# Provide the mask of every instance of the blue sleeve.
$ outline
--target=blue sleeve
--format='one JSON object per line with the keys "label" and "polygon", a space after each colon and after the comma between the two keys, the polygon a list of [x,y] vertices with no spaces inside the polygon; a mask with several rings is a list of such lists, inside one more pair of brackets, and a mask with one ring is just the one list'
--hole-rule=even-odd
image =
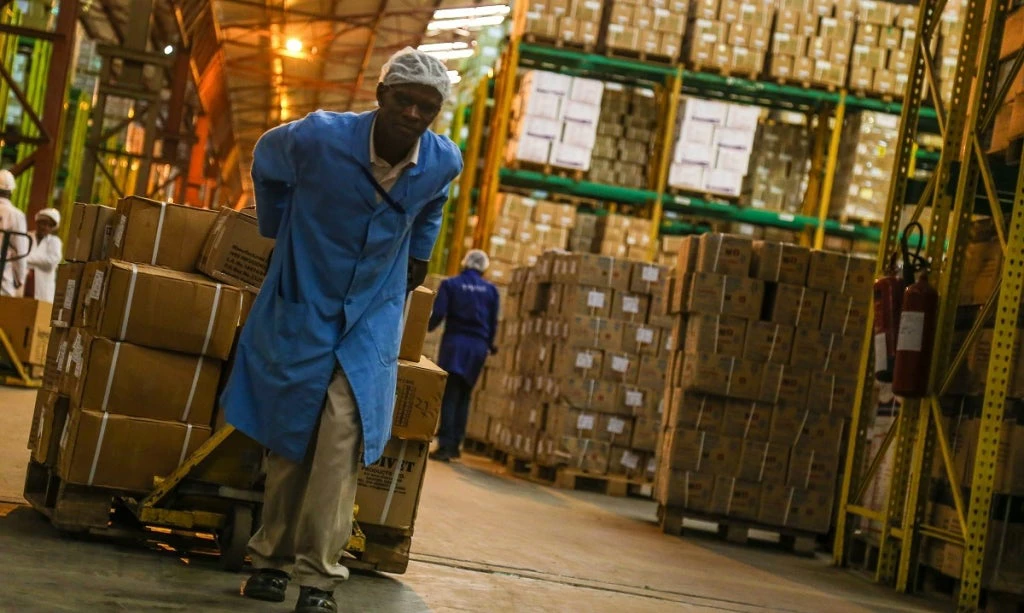
{"label": "blue sleeve", "polygon": [[492,298],[493,296],[492,307],[490,313],[490,325],[488,343],[489,348],[495,348],[495,341],[498,325],[498,318],[500,307],[500,296],[496,288],[492,287]]}
{"label": "blue sleeve", "polygon": [[297,180],[294,154],[294,133],[301,120],[273,128],[262,135],[255,146],[251,172],[257,211],[258,228],[261,234],[269,238],[276,238],[284,213],[290,205],[292,194]]}
{"label": "blue sleeve", "polygon": [[444,320],[447,316],[449,300],[448,289],[449,285],[446,279],[440,286],[436,297],[433,306],[432,314],[428,324],[428,330],[432,331],[438,327]]}
{"label": "blue sleeve", "polygon": [[410,257],[420,260],[429,261],[442,224],[443,208],[448,199],[448,184],[446,184],[418,214],[414,222],[410,246]]}

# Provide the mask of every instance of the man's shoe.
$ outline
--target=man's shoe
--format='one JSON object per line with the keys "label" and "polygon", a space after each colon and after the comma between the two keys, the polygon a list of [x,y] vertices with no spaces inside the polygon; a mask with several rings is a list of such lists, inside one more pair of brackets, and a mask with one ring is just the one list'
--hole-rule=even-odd
{"label": "man's shoe", "polygon": [[451,456],[448,450],[443,448],[440,448],[430,453],[428,457],[432,460],[448,463],[451,459]]}
{"label": "man's shoe", "polygon": [[295,610],[295,613],[337,613],[337,605],[334,599],[332,592],[321,590],[311,587],[302,586]]}
{"label": "man's shoe", "polygon": [[461,451],[457,448],[453,450],[449,450],[448,454],[450,459],[455,460],[460,459],[461,457]]}
{"label": "man's shoe", "polygon": [[245,582],[242,588],[242,595],[254,599],[271,602],[283,602],[286,598],[286,592],[289,580],[289,575],[282,571],[271,569],[259,569]]}

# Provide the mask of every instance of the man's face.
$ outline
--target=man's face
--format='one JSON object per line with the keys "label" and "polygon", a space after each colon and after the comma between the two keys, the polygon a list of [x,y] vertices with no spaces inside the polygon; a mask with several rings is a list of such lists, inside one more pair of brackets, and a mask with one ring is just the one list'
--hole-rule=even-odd
{"label": "man's face", "polygon": [[377,90],[377,97],[379,105],[377,129],[382,131],[384,136],[398,145],[409,146],[423,135],[440,111],[443,101],[441,94],[434,88],[418,84],[380,85]]}
{"label": "man's face", "polygon": [[46,236],[50,235],[55,229],[55,225],[53,221],[48,218],[42,217],[36,221],[36,228],[37,232],[41,235]]}

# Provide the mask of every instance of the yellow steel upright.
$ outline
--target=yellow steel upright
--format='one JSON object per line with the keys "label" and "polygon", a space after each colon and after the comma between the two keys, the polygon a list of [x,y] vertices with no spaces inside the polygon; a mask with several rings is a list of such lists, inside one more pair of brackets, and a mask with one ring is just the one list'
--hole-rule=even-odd
{"label": "yellow steel upright", "polygon": [[[825,231],[825,224],[829,211],[829,207],[837,166],[839,150],[845,116],[847,91],[843,89],[841,93],[833,115],[833,124],[831,132],[823,177],[819,196],[820,200],[817,213],[818,219],[814,237],[814,249],[822,249],[824,245]],[[824,116],[820,120],[825,121]]]}
{"label": "yellow steel upright", "polygon": [[[801,213],[806,216],[816,216],[820,204],[827,152],[827,148],[831,134],[827,119],[828,115],[824,108],[816,112],[810,112],[806,115],[809,128],[817,117],[817,123],[814,130],[814,139],[811,157],[811,165],[808,176],[808,183],[801,209]],[[808,247],[812,246],[816,229],[808,224],[800,234],[800,244]]]}
{"label": "yellow steel upright", "polygon": [[489,78],[483,76],[475,89],[471,108],[470,125],[464,157],[464,165],[459,184],[459,193],[457,198],[446,270],[448,277],[458,273],[464,249],[470,206],[478,172],[488,96]]}
{"label": "yellow steel upright", "polygon": [[683,71],[681,65],[676,68],[676,73],[669,82],[667,94],[664,98],[666,105],[663,120],[657,171],[655,177],[656,200],[653,204],[650,243],[648,259],[653,262],[659,249],[658,240],[662,218],[664,197],[673,155],[673,138],[680,100],[682,85]]}

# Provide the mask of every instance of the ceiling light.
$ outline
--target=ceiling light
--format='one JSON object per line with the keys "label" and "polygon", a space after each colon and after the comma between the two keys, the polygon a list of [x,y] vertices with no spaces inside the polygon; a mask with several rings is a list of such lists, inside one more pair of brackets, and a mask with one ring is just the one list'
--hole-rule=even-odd
{"label": "ceiling light", "polygon": [[473,28],[500,25],[505,19],[505,15],[491,15],[493,16],[478,17],[459,19],[448,19],[430,22],[427,26],[427,31],[452,30],[462,28]]}
{"label": "ceiling light", "polygon": [[163,51],[165,55],[171,55],[174,51],[174,46],[169,44],[164,47]]}
{"label": "ceiling light", "polygon": [[447,42],[445,43],[437,43],[423,44],[418,47],[418,50],[424,52],[428,53],[440,51],[449,51],[454,50],[467,49],[470,45],[466,42]]}
{"label": "ceiling light", "polygon": [[439,51],[427,52],[427,54],[442,61],[447,60],[468,58],[473,56],[475,52],[473,49],[457,49],[459,50]]}
{"label": "ceiling light", "polygon": [[458,84],[462,79],[461,75],[459,74],[457,70],[448,70],[447,74],[452,84]]}
{"label": "ceiling light", "polygon": [[496,5],[482,6],[464,8],[444,9],[436,10],[433,15],[433,19],[438,20],[447,19],[470,18],[482,17],[499,15],[504,16],[510,14],[510,9],[509,5],[500,4]]}
{"label": "ceiling light", "polygon": [[301,52],[303,48],[303,44],[301,40],[297,38],[293,37],[287,40],[285,46],[287,51],[291,53],[296,54]]}

